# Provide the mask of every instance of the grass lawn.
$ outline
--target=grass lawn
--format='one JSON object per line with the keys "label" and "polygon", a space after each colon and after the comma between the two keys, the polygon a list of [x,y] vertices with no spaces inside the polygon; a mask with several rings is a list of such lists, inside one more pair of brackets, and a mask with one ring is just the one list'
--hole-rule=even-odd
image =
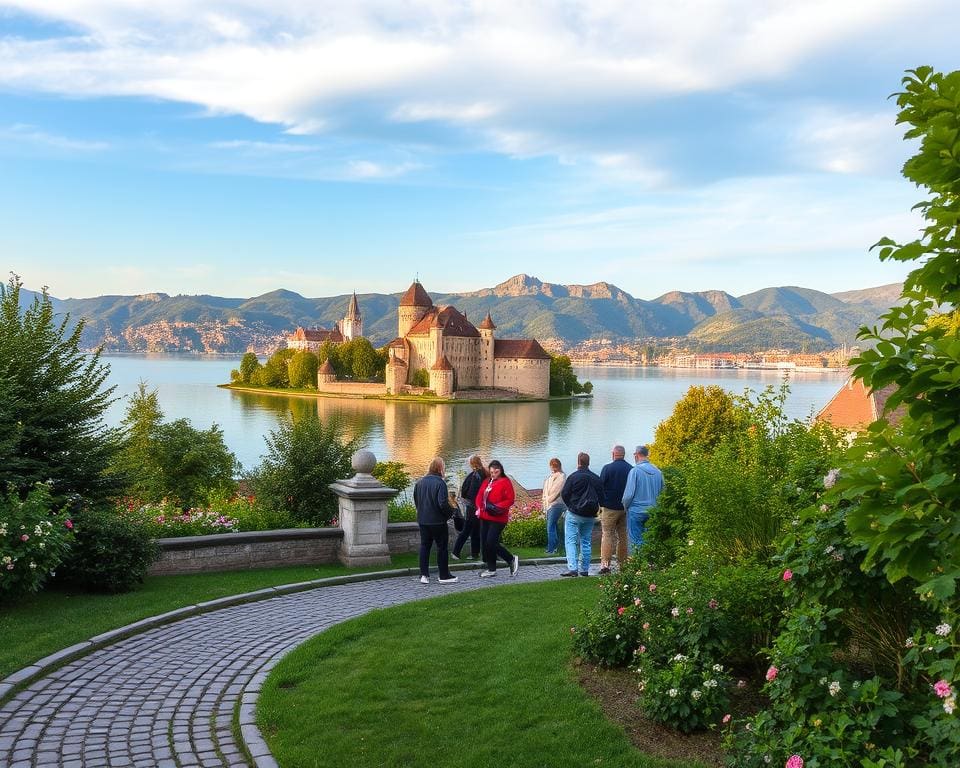
{"label": "grass lawn", "polygon": [[[204,601],[278,585],[361,572],[417,566],[417,553],[394,555],[391,566],[380,568],[349,568],[336,564],[265,569],[171,576],[148,577],[140,589],[129,593],[114,595],[80,593],[54,587],[0,606],[0,679],[25,666],[52,653],[101,633],[145,618]],[[522,558],[542,557],[542,549],[517,549]]]}
{"label": "grass lawn", "polygon": [[597,703],[581,690],[570,662],[570,628],[596,599],[597,579],[579,579],[510,586],[425,600],[375,612],[335,627],[304,644],[283,660],[270,676],[260,697],[257,721],[282,768],[346,766],[537,768],[554,765],[650,768],[672,766],[690,768],[700,763],[668,761],[645,756],[633,747],[622,728],[606,719]]}

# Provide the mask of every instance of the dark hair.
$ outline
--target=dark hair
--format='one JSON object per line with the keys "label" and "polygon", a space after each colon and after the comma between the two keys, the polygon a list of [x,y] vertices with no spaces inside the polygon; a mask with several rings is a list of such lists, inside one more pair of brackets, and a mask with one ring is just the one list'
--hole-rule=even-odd
{"label": "dark hair", "polygon": [[590,456],[585,452],[579,452],[577,458],[577,462],[578,468],[584,468],[589,467],[590,460]]}
{"label": "dark hair", "polygon": [[488,469],[496,468],[500,470],[501,475],[505,475],[505,471],[501,462],[497,460],[491,460],[488,465]]}

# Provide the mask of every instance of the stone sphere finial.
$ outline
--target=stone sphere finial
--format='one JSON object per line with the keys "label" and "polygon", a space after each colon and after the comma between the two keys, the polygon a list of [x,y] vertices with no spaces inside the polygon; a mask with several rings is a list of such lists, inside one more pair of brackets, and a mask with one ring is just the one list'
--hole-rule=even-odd
{"label": "stone sphere finial", "polygon": [[358,474],[370,474],[376,465],[376,457],[370,450],[362,449],[355,452],[352,457],[352,467]]}

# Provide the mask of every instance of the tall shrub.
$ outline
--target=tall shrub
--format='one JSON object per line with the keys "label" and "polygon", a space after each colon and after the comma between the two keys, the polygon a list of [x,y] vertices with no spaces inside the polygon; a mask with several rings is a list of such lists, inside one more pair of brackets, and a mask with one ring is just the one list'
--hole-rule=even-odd
{"label": "tall shrub", "polygon": [[53,510],[48,484],[39,483],[27,493],[25,499],[21,499],[16,489],[11,488],[8,494],[0,495],[0,600],[38,591],[59,565],[70,548],[70,531],[74,525],[64,512]]}
{"label": "tall shrub", "polygon": [[739,423],[733,397],[717,384],[707,386],[691,386],[683,398],[677,402],[670,416],[656,427],[650,459],[660,466],[667,466],[679,463],[685,453],[697,448],[710,449],[725,435],[731,434],[738,429]]}

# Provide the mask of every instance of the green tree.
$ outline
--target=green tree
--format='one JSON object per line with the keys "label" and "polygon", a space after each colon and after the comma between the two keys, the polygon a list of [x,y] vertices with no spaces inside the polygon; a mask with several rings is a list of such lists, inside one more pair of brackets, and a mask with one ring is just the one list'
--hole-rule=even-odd
{"label": "green tree", "polygon": [[429,387],[429,374],[427,370],[421,367],[414,372],[411,383],[413,387]]}
{"label": "green tree", "polygon": [[550,396],[567,396],[592,391],[592,383],[588,391],[579,381],[574,371],[569,357],[565,355],[554,355],[550,353]]}
{"label": "green tree", "polygon": [[363,380],[375,379],[379,375],[382,379],[383,371],[381,364],[381,358],[368,339],[361,337],[349,342],[352,355],[351,370],[355,378]]}
{"label": "green tree", "polygon": [[650,457],[659,465],[666,466],[679,463],[686,453],[696,448],[710,450],[723,436],[734,433],[740,423],[733,397],[717,384],[705,386],[691,386],[683,398],[677,402],[670,416],[657,426]]}
{"label": "green tree", "polygon": [[383,484],[399,491],[404,491],[410,485],[410,476],[403,462],[395,461],[390,461],[384,462],[378,461],[373,469],[371,474]]}
{"label": "green tree", "polygon": [[123,423],[124,439],[113,466],[126,480],[128,494],[142,501],[159,501],[165,498],[173,498],[186,507],[206,503],[211,493],[231,493],[236,489],[235,476],[239,470],[239,464],[224,443],[222,430],[215,424],[206,430],[197,430],[184,418],[165,424],[155,389],[151,393],[141,381],[137,392],[131,396]]}
{"label": "green tree", "polygon": [[252,352],[247,352],[242,356],[239,371],[239,379],[244,383],[250,383],[254,374],[261,366],[258,358],[256,354]]}
{"label": "green tree", "polygon": [[329,360],[338,379],[345,378],[350,372],[349,362],[345,364],[343,350],[343,345],[335,344],[329,341],[324,341],[321,345],[317,353],[318,359],[320,365]]}
{"label": "green tree", "polygon": [[328,484],[352,476],[351,457],[358,447],[356,440],[344,438],[341,426],[336,421],[324,425],[314,411],[309,411],[296,420],[291,419],[283,422],[265,438],[267,451],[260,465],[254,470],[249,479],[259,502],[269,509],[289,512],[298,522],[318,526],[327,525],[338,516],[338,500]]}
{"label": "green tree", "polygon": [[13,274],[6,286],[0,285],[0,489],[12,484],[22,497],[38,482],[51,481],[51,492],[55,505],[74,492],[94,501],[111,496],[119,486],[107,470],[117,449],[116,432],[106,427],[102,417],[112,401],[113,387],[105,386],[110,368],[100,360],[100,353],[86,354],[80,349],[83,320],[71,327],[69,315],[58,319],[45,289],[24,311],[20,308],[21,280]]}
{"label": "green tree", "polygon": [[296,388],[310,387],[315,388],[317,384],[318,360],[316,355],[308,351],[299,351],[291,357],[288,366],[290,386]]}

